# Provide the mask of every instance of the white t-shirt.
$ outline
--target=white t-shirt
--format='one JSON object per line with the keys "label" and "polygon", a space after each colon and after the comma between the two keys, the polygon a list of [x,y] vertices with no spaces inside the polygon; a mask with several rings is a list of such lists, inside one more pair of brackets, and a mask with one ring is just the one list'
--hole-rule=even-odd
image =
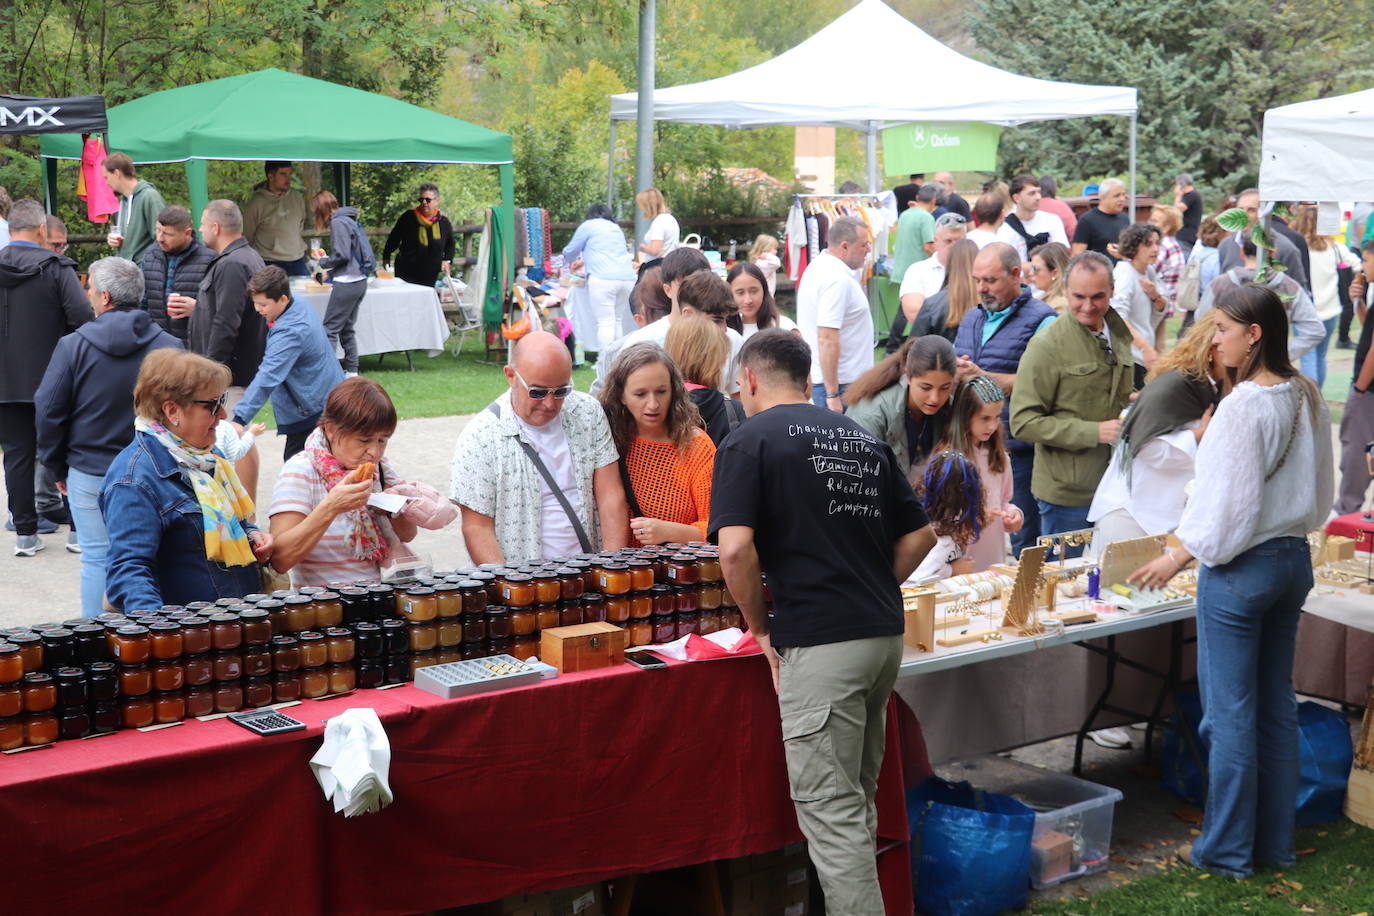
{"label": "white t-shirt", "polygon": [[[516,421],[529,439],[577,515],[581,517],[581,495],[576,485],[571,451],[561,417],[557,416],[545,426],[531,426],[517,416]],[[567,514],[544,478],[540,476],[543,557],[556,557],[573,555],[582,551],[581,544]]]}
{"label": "white t-shirt", "polygon": [[[1043,232],[1049,234],[1049,241],[1057,242],[1066,246],[1069,244],[1062,220],[1053,214],[1038,209],[1034,216],[1028,221],[1023,221],[1023,227],[1029,235],[1033,236]],[[1022,261],[1028,260],[1027,244],[1024,238],[1005,221],[997,233],[997,240],[1010,244],[1016,249]]]}
{"label": "white t-shirt", "polygon": [[[605,383],[606,374],[621,350],[634,344],[644,342],[651,342],[664,347],[670,323],[669,316],[665,316],[614,341],[599,354],[597,365],[597,376],[590,389],[591,394],[596,395]],[[726,335],[731,347],[730,356],[722,370],[721,390],[731,396],[739,391],[737,379],[738,357],[745,338],[732,328],[726,328]]]}
{"label": "white t-shirt", "polygon": [[818,327],[838,329],[840,349],[836,384],[845,385],[855,380],[873,365],[874,327],[869,303],[851,268],[829,251],[820,254],[803,275],[797,294],[797,324],[803,338],[812,350],[812,381],[816,384],[823,384],[818,343]]}
{"label": "white t-shirt", "polygon": [[993,242],[998,241],[999,237],[996,233],[980,228],[976,228],[968,231],[966,235],[967,239],[975,242],[980,250]]}
{"label": "white t-shirt", "polygon": [[644,239],[645,244],[658,240],[663,242],[657,257],[664,257],[680,245],[680,230],[678,222],[670,213],[664,212],[653,218],[646,232]]}
{"label": "white t-shirt", "polygon": [[942,288],[946,273],[945,265],[940,262],[938,257],[933,256],[909,266],[904,276],[899,291],[899,296],[903,297],[909,294],[916,293],[928,298],[938,292]]}
{"label": "white t-shirt", "polygon": [[[793,331],[797,329],[796,323],[786,316],[779,313],[777,326],[786,331]],[[756,324],[746,322],[742,324],[743,332],[741,336],[743,340],[746,340],[758,331]]]}
{"label": "white t-shirt", "polygon": [[936,543],[925,556],[916,570],[906,581],[912,585],[933,579],[944,579],[952,576],[952,563],[964,557],[964,552],[959,549],[951,536],[939,536]]}

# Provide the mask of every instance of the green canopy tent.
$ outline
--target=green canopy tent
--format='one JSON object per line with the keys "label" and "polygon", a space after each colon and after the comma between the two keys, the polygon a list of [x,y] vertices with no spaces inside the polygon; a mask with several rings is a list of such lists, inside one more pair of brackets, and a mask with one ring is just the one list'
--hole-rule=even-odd
{"label": "green canopy tent", "polygon": [[[412,162],[482,164],[498,167],[502,201],[493,213],[493,237],[511,239],[514,193],[512,140],[510,136],[392,98],[271,68],[155,93],[109,109],[106,148],[125,152],[136,164],[185,162],[192,212],[198,214],[208,201],[207,160],[280,160],[334,162],[341,202],[348,203],[349,165],[354,162]],[[49,206],[57,197],[57,160],[81,158],[82,140],[80,136],[48,134],[40,140]],[[483,312],[488,321],[500,322],[504,292],[513,276],[512,260],[501,245],[494,244]]]}

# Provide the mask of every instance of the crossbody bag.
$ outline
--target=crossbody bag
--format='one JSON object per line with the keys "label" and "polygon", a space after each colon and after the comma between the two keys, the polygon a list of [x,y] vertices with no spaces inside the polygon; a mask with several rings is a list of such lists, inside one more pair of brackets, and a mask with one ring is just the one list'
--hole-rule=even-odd
{"label": "crossbody bag", "polygon": [[[516,434],[515,440],[525,453],[553,494],[568,518],[577,536],[583,552],[589,553],[593,551],[593,546],[581,521],[564,492],[555,480],[535,448]],[[501,416],[499,404],[494,402],[486,409],[498,418]]]}

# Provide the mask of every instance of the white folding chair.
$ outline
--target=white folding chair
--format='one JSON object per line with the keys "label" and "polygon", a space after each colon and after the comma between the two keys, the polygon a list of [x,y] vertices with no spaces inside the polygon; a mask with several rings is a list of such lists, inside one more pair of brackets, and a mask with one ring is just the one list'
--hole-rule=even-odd
{"label": "white folding chair", "polygon": [[469,295],[470,289],[460,278],[447,273],[442,280],[451,294],[458,309],[458,319],[454,328],[453,340],[455,341],[453,351],[455,356],[460,355],[463,343],[467,335],[474,332],[480,333],[483,325],[481,304],[473,301]]}

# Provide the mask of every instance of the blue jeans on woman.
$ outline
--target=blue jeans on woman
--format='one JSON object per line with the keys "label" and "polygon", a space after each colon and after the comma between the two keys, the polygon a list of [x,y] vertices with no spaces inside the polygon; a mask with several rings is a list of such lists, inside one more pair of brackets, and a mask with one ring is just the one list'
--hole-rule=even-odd
{"label": "blue jeans on woman", "polygon": [[105,590],[105,566],[108,547],[108,539],[99,501],[103,477],[91,475],[68,467],[67,485],[70,510],[76,527],[77,539],[81,552],[80,592],[83,617],[93,618],[104,612],[103,601]]}
{"label": "blue jeans on woman", "polygon": [[1340,319],[1338,315],[1324,321],[1325,335],[1317,345],[1302,356],[1300,360],[1300,370],[1302,374],[1314,380],[1319,388],[1323,386],[1327,373],[1327,356],[1329,345],[1336,327]]}
{"label": "blue jeans on woman", "polygon": [[1239,877],[1249,876],[1257,864],[1285,868],[1294,864],[1297,796],[1300,778],[1298,715],[1292,673],[1299,614],[1313,583],[1309,544],[1303,537],[1279,537],[1254,546],[1223,566],[1203,567],[1198,578],[1197,665],[1203,707],[1202,738],[1209,743],[1207,796],[1202,831],[1192,850],[1193,865]]}

